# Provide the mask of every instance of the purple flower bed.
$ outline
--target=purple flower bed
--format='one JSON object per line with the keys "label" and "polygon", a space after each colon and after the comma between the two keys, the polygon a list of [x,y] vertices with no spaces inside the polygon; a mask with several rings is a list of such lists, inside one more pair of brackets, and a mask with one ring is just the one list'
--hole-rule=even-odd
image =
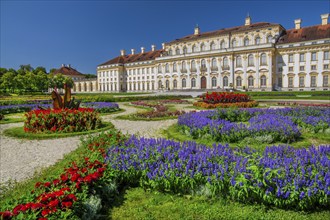
{"label": "purple flower bed", "polygon": [[268,147],[262,152],[253,150],[248,147],[233,149],[226,145],[215,145],[211,148],[203,145],[199,145],[194,142],[186,142],[182,143],[164,139],[149,139],[132,137],[121,145],[109,148],[106,159],[107,163],[122,180],[132,185],[140,184],[144,188],[153,189],[168,192],[184,194],[190,193],[195,194],[206,194],[210,196],[220,196],[246,202],[257,202],[284,208],[291,207],[302,210],[328,207],[330,203],[330,145],[316,147],[312,146],[307,149],[295,149],[289,146],[276,146]]}
{"label": "purple flower bed", "polygon": [[117,103],[111,102],[89,102],[85,103],[82,103],[81,106],[84,107],[89,108],[93,108],[97,111],[101,113],[109,113],[114,112],[119,110],[119,105]]}
{"label": "purple flower bed", "polygon": [[[229,110],[223,109],[211,111],[204,111],[185,114],[179,117],[178,122],[180,129],[183,133],[188,134],[194,138],[198,138],[211,136],[216,141],[236,142],[248,137],[254,137],[270,135],[272,140],[267,142],[271,143],[277,141],[288,142],[292,142],[298,139],[301,135],[300,130],[305,129],[316,133],[328,129],[330,125],[330,109],[318,108],[286,108],[284,109],[241,109]],[[248,122],[248,125],[243,124],[240,122]]]}
{"label": "purple flower bed", "polygon": [[39,107],[45,108],[49,108],[52,107],[52,104],[46,104],[38,103],[36,104],[24,104],[8,105],[0,106],[0,113],[5,114],[14,113],[23,112],[27,112],[33,110],[39,109]]}

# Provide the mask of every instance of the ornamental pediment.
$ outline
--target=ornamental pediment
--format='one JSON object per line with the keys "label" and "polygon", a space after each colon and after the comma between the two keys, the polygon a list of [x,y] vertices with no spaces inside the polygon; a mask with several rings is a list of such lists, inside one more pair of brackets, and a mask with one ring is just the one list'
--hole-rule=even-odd
{"label": "ornamental pediment", "polygon": [[328,71],[324,71],[323,70],[322,75],[330,75],[330,72]]}
{"label": "ornamental pediment", "polygon": [[287,76],[290,77],[294,77],[296,75],[293,73],[288,73]]}
{"label": "ornamental pediment", "polygon": [[268,72],[268,69],[264,68],[260,69],[259,68],[259,72]]}
{"label": "ornamental pediment", "polygon": [[223,75],[229,75],[231,74],[227,71],[224,71],[220,73]]}
{"label": "ornamental pediment", "polygon": [[318,75],[318,72],[310,72],[309,75],[316,76]]}
{"label": "ornamental pediment", "polygon": [[301,72],[297,74],[300,76],[304,76],[308,75],[304,72]]}
{"label": "ornamental pediment", "polygon": [[243,71],[241,70],[237,70],[236,69],[235,74],[243,74]]}
{"label": "ornamental pediment", "polygon": [[257,71],[250,69],[246,72],[249,73],[255,73]]}

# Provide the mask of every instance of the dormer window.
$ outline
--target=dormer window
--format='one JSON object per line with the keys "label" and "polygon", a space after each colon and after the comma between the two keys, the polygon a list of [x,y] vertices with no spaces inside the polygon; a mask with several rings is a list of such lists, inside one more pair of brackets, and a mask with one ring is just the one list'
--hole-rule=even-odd
{"label": "dormer window", "polygon": [[258,45],[260,44],[260,37],[256,37],[255,40],[255,44]]}

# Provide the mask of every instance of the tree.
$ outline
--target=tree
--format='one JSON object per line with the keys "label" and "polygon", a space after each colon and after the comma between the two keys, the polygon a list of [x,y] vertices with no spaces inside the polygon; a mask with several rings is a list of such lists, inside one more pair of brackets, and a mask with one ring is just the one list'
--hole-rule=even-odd
{"label": "tree", "polygon": [[14,80],[15,76],[16,75],[12,72],[7,72],[0,78],[2,79],[1,88],[2,89],[6,90],[4,91],[10,90],[8,91],[14,92],[15,87],[15,83],[16,84]]}
{"label": "tree", "polygon": [[71,87],[73,86],[73,82],[72,78],[65,76],[61,74],[57,74],[55,75],[51,74],[50,76],[49,85],[50,88],[64,88],[64,84],[66,83]]}
{"label": "tree", "polygon": [[33,70],[33,73],[37,75],[39,72],[47,73],[46,69],[44,68],[46,67],[39,66],[37,67]]}
{"label": "tree", "polygon": [[84,74],[84,75],[86,79],[96,78],[98,77],[94,74]]}
{"label": "tree", "polygon": [[41,71],[39,71],[35,76],[35,86],[37,91],[43,91],[48,89],[48,80],[49,82],[48,76],[45,72]]}

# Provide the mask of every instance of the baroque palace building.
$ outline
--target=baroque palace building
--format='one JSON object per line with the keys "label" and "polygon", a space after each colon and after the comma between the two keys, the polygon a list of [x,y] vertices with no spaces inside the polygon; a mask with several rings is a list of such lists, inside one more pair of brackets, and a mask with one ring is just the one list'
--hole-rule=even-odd
{"label": "baroque palace building", "polygon": [[244,25],[240,26],[202,33],[199,27],[195,27],[193,34],[162,44],[162,49],[157,51],[153,44],[150,51],[146,52],[143,46],[139,54],[133,48],[130,54],[126,54],[122,49],[120,55],[102,64],[97,67],[97,90],[103,92],[136,91],[177,90],[192,90],[233,89],[253,91],[270,91],[274,90],[291,91],[328,90],[330,72],[329,68],[330,64],[330,25],[328,21],[329,14],[322,14],[321,19],[321,24],[308,27],[302,27],[300,19],[295,20],[295,28],[287,30],[280,24],[263,22],[252,23],[250,16],[246,17]]}

